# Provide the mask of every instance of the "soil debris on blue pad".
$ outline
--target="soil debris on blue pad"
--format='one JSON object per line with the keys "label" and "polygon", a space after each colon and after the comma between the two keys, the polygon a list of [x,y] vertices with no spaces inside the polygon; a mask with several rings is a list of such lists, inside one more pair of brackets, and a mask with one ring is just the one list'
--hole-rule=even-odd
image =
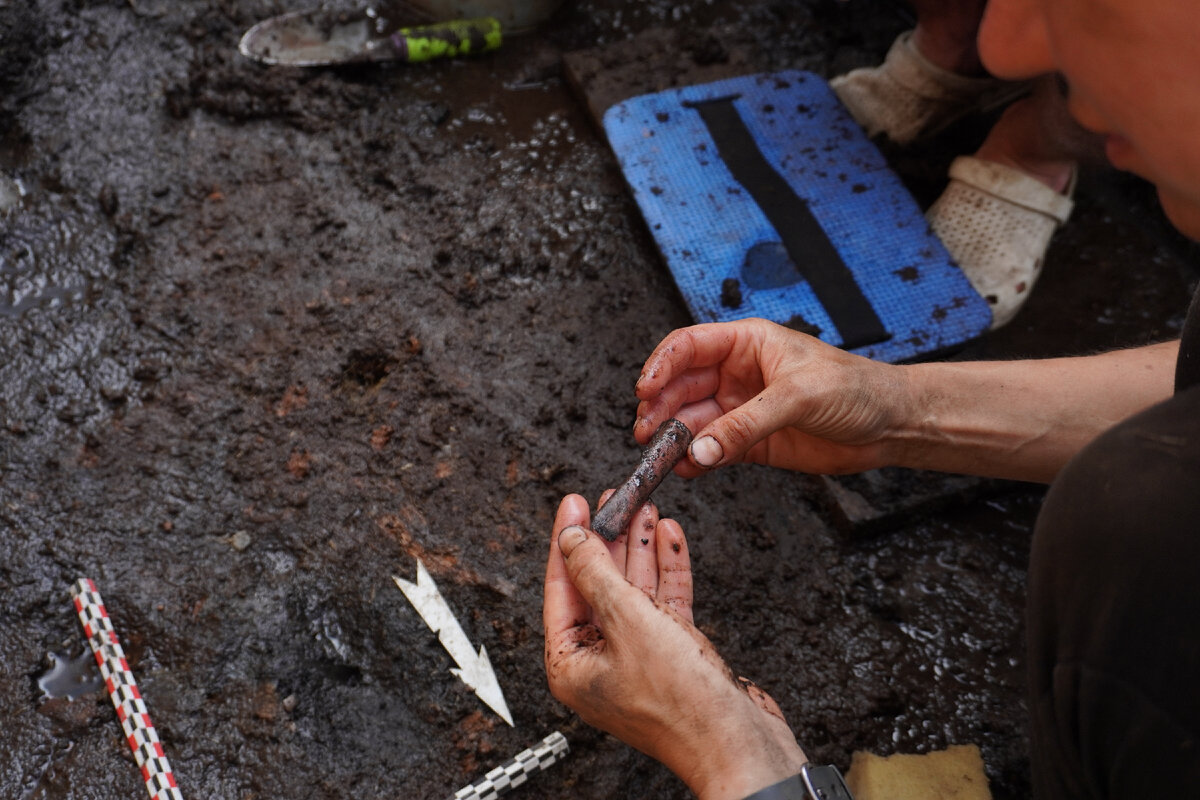
{"label": "soil debris on blue pad", "polygon": [[992,313],[929,229],[915,200],[819,76],[795,70],[739,77],[643,95],[618,102],[605,112],[603,125],[626,179],[695,321],[706,322],[761,317],[783,324],[800,315],[822,340],[869,357],[894,362],[929,356],[954,348],[986,331]]}

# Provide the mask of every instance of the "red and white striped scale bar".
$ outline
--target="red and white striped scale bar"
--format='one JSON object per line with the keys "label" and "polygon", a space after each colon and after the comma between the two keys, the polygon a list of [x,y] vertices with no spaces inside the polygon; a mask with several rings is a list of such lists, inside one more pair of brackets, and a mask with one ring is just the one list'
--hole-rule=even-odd
{"label": "red and white striped scale bar", "polygon": [[125,735],[142,775],[151,800],[182,800],[182,796],[151,720],[96,586],[91,579],[81,579],[70,588],[74,606],[98,665]]}

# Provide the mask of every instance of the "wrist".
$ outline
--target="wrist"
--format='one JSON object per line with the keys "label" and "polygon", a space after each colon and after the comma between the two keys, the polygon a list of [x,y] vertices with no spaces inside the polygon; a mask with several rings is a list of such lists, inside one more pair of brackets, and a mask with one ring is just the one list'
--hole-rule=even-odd
{"label": "wrist", "polygon": [[676,772],[700,800],[739,800],[763,788],[795,775],[808,760],[805,754],[783,722],[779,722],[784,731],[769,731],[757,730],[740,734],[734,731],[724,731],[722,736],[701,751],[692,753],[692,769]]}
{"label": "wrist", "polygon": [[699,800],[742,800],[767,787],[771,786],[797,774],[808,761],[797,747],[797,753],[785,760],[761,759],[753,762],[746,760],[737,765],[710,771],[702,785],[688,784]]}
{"label": "wrist", "polygon": [[886,427],[881,439],[881,466],[915,467],[928,443],[928,411],[931,401],[928,382],[919,365],[887,365],[890,372],[890,379],[886,388],[891,401],[891,409],[886,419]]}

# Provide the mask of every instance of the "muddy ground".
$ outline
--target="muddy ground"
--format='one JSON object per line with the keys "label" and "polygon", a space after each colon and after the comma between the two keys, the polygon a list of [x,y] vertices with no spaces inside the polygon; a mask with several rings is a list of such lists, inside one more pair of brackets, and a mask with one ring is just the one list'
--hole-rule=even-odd
{"label": "muddy ground", "polygon": [[[297,5],[253,0],[0,1],[0,167],[9,209],[0,219],[0,684],[0,795],[17,798],[137,798],[144,791],[105,694],[85,685],[73,700],[37,686],[52,658],[70,659],[85,649],[67,594],[76,577],[93,576],[104,596],[187,798],[442,798],[555,729],[567,734],[572,754],[513,797],[687,797],[686,789],[661,766],[581,723],[548,694],[541,665],[540,580],[551,513],[564,492],[595,496],[633,467],[633,382],[656,341],[690,320],[604,142],[562,74],[562,55],[668,27],[684,42],[679,57],[761,70],[800,67],[826,75],[878,59],[907,19],[887,2],[716,0],[570,2],[540,31],[477,60],[308,72],[258,67],[236,54],[238,37],[253,22]],[[1028,542],[1041,488],[1018,483],[952,484],[914,514],[885,514],[870,531],[846,529],[823,481],[749,466],[663,486],[656,499],[690,531],[697,575],[697,621],[731,663],[773,693],[811,756],[846,766],[851,751],[920,752],[968,741],[981,745],[996,798],[1027,794],[1021,609]],[[1145,185],[1098,169],[1084,172],[1075,219],[1057,238],[1039,288],[1017,322],[956,356],[1003,357],[1086,351],[1176,334],[1197,264],[1194,250],[1169,233]],[[450,658],[390,579],[413,576],[422,558],[474,643],[486,645],[517,725],[510,729],[449,673]],[[971,122],[930,145],[887,154],[923,203],[935,197],[949,157],[970,149],[985,126]],[[909,482],[943,479],[890,472],[871,477],[879,504],[903,508]]]}

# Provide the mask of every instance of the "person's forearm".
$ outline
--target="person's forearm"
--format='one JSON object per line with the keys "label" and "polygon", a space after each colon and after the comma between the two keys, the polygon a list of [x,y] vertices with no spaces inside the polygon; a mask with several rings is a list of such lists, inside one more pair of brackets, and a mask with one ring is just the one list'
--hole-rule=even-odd
{"label": "person's forearm", "polygon": [[1074,454],[1112,425],[1172,395],[1178,341],[1086,357],[1002,362],[931,363],[904,367],[911,390],[906,422],[888,444],[889,462],[902,466],[1033,481],[1049,482]]}

